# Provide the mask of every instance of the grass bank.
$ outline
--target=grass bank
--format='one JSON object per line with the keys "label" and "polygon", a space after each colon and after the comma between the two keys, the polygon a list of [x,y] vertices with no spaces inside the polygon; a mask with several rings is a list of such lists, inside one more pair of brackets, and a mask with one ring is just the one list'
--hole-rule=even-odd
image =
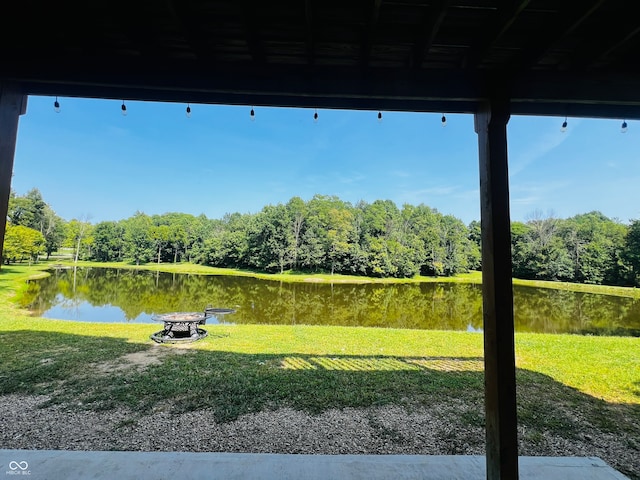
{"label": "grass bank", "polygon": [[[443,281],[448,282],[481,282],[481,274],[465,274],[455,277],[431,277],[417,276],[409,279],[397,278],[380,278],[349,275],[287,271],[281,274],[277,273],[267,273],[244,269],[213,267],[190,263],[162,263],[158,264],[153,262],[137,265],[126,262],[101,262],[79,261],[76,266],[86,267],[136,269],[176,273],[211,275],[244,276],[282,282],[347,283],[355,284],[368,283],[410,283]],[[66,266],[74,266],[72,261],[59,261],[58,264]]]}

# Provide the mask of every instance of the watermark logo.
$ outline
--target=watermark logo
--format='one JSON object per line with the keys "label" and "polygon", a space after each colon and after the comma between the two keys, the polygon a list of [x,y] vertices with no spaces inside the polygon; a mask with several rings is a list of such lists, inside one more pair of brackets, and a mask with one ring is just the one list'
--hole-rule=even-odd
{"label": "watermark logo", "polygon": [[10,461],[8,466],[9,470],[6,471],[6,475],[31,475],[27,461]]}

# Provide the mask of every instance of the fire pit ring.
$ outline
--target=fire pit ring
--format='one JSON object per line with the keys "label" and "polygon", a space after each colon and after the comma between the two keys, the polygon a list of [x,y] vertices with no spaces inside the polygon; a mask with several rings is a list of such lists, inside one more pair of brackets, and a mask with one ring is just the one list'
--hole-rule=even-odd
{"label": "fire pit ring", "polygon": [[237,311],[235,309],[223,308],[215,308],[208,306],[207,306],[204,311],[205,317],[208,318],[212,316],[216,316],[230,314],[234,313]]}
{"label": "fire pit ring", "polygon": [[177,312],[152,315],[152,320],[164,322],[164,329],[151,335],[150,338],[158,343],[192,342],[204,338],[208,335],[207,331],[199,327],[199,325],[205,325],[207,319],[211,317],[235,313],[235,309],[223,308],[215,308],[208,305],[203,312]]}
{"label": "fire pit ring", "polygon": [[208,335],[207,331],[197,327],[206,322],[207,315],[202,312],[175,312],[171,313],[153,315],[152,319],[156,321],[160,321],[164,322],[164,329],[151,335],[150,338],[158,343],[192,342],[204,338]]}

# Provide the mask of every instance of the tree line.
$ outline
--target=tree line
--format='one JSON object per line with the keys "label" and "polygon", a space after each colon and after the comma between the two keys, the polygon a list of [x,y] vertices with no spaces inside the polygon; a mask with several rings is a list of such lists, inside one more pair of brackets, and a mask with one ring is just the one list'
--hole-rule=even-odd
{"label": "tree line", "polygon": [[[338,273],[379,277],[448,276],[481,268],[480,243],[480,223],[476,220],[467,225],[452,215],[445,215],[427,206],[405,204],[400,208],[391,200],[361,201],[354,205],[333,196],[316,195],[307,201],[295,196],[285,204],[267,205],[258,213],[231,213],[218,220],[181,213],[149,215],[139,211],[127,219],[92,224],[85,219],[62,220],[46,202],[36,188],[22,196],[11,193],[4,256],[4,262],[28,259],[36,261],[39,255],[49,255],[62,247],[72,248],[75,259],[101,261],[128,261],[138,264],[152,262],[163,263],[190,262],[220,267],[244,268],[270,272],[296,271]],[[512,222],[513,274],[519,278],[567,281],[598,284],[640,286],[640,220],[634,220],[628,226],[596,211],[564,219],[534,214],[525,222]]]}

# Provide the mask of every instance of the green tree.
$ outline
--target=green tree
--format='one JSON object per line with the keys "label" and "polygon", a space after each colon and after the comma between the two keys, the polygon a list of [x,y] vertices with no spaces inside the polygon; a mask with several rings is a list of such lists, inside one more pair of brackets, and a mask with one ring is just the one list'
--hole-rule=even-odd
{"label": "green tree", "polygon": [[224,230],[225,234],[223,238],[222,244],[226,254],[226,260],[230,266],[241,267],[245,267],[249,265],[249,232],[253,231],[253,226],[256,220],[255,215],[245,214],[234,214],[229,216],[225,216],[224,223]]}
{"label": "green tree", "polygon": [[363,211],[365,234],[375,237],[391,238],[396,234],[398,229],[402,223],[400,216],[400,212],[394,202],[390,200],[377,200],[368,205],[365,204],[361,207]]}
{"label": "green tree", "polygon": [[157,263],[160,264],[161,258],[162,249],[167,246],[170,240],[171,230],[169,226],[165,225],[158,225],[149,227],[148,235],[153,245],[155,252],[157,252]]}
{"label": "green tree", "polygon": [[449,276],[468,271],[469,267],[469,253],[471,249],[471,243],[468,237],[468,232],[467,228],[462,221],[451,215],[441,216],[440,223],[440,248],[443,252],[442,261],[443,274]]}
{"label": "green tree", "polygon": [[68,247],[74,249],[74,262],[77,262],[80,257],[88,256],[90,251],[92,238],[91,237],[92,226],[89,222],[87,216],[80,219],[73,219],[67,224],[66,231],[66,235],[63,244]]}
{"label": "green tree", "polygon": [[633,220],[629,226],[625,241],[622,257],[628,266],[627,281],[634,286],[640,287],[640,220]]}
{"label": "green tree", "polygon": [[44,209],[44,215],[42,224],[43,228],[42,233],[45,239],[45,251],[48,259],[52,253],[57,251],[63,244],[66,234],[66,222],[54,212],[49,205],[46,205]]}
{"label": "green tree", "polygon": [[33,188],[25,196],[17,196],[15,192],[11,192],[10,196],[7,216],[9,220],[14,226],[21,225],[37,230],[43,233],[45,213],[45,209],[46,205],[40,192],[37,188]]}
{"label": "green tree", "polygon": [[11,261],[22,260],[26,258],[29,260],[29,265],[33,261],[37,262],[39,254],[44,253],[45,240],[43,235],[37,230],[21,225],[14,226],[7,223],[5,234],[3,254],[5,263],[9,264]]}
{"label": "green tree", "polygon": [[337,271],[341,272],[348,271],[351,248],[350,239],[350,235],[352,227],[352,215],[350,211],[345,209],[341,210],[333,209],[329,212],[332,220],[327,231],[325,248],[326,254],[326,258],[329,264],[332,276]]}
{"label": "green tree", "polygon": [[187,238],[187,234],[184,225],[177,223],[175,223],[169,226],[169,244],[173,251],[173,263],[177,263],[180,250],[184,248]]}
{"label": "green tree", "polygon": [[252,266],[266,270],[279,270],[281,274],[293,261],[294,244],[295,240],[291,226],[291,220],[286,205],[279,204],[275,206],[266,206],[256,217],[249,239],[250,262]]}
{"label": "green tree", "polygon": [[307,265],[313,270],[324,270],[332,273],[349,273],[351,265],[349,259],[354,250],[353,246],[355,237],[353,207],[335,196],[315,195],[307,204],[307,211],[306,230],[303,236],[303,242],[301,249],[303,264]]}
{"label": "green tree", "polygon": [[188,262],[203,263],[207,263],[207,254],[205,246],[205,241],[212,233],[216,221],[209,219],[203,214],[184,223],[185,235],[184,255]]}
{"label": "green tree", "polygon": [[574,273],[573,265],[566,248],[561,238],[557,235],[559,223],[557,219],[552,216],[544,218],[539,212],[535,212],[527,222],[526,227],[516,223],[512,224],[512,240],[513,274],[519,278],[524,278],[548,280],[572,280]]}
{"label": "green tree", "polygon": [[[195,245],[190,245],[190,242],[204,242],[204,237],[193,238],[193,233],[198,234],[202,233],[198,229],[200,221],[193,215],[175,212],[171,212],[160,215],[154,215],[151,220],[156,227],[164,226],[170,229],[160,252],[161,256],[161,261],[169,261],[176,263],[183,258],[188,258],[188,251]],[[209,220],[203,216],[203,224],[208,225]]]}
{"label": "green tree", "polygon": [[101,262],[116,261],[121,261],[123,257],[124,241],[124,233],[125,229],[121,223],[112,221],[105,221],[97,224],[94,229],[93,233],[94,243],[92,254],[94,259]]}
{"label": "green tree", "polygon": [[441,244],[440,224],[441,214],[436,210],[422,204],[414,207],[409,205],[404,206],[402,214],[408,226],[407,230],[413,237],[409,244],[420,256],[418,264],[420,265],[420,273],[424,275],[443,275],[443,263],[444,251]]}
{"label": "green tree", "polygon": [[574,266],[574,280],[579,282],[599,284],[604,283],[620,283],[622,266],[620,255],[624,246],[624,239],[627,229],[624,225],[610,219],[601,213],[596,211],[585,214],[577,215],[561,222],[559,234],[563,239]]}
{"label": "green tree", "polygon": [[289,220],[290,219],[292,238],[292,265],[294,269],[298,269],[299,263],[298,257],[300,249],[307,210],[305,203],[300,197],[294,197],[289,200],[286,206]]}
{"label": "green tree", "polygon": [[473,270],[481,270],[482,265],[481,250],[481,222],[474,220],[467,227],[469,232],[468,237],[470,242],[468,256],[469,268]]}
{"label": "green tree", "polygon": [[387,242],[384,238],[373,236],[369,238],[369,269],[368,273],[373,276],[385,277],[390,276],[395,276],[397,268],[392,261]]}
{"label": "green tree", "polygon": [[302,235],[302,241],[299,250],[298,260],[299,260],[301,266],[312,271],[318,271],[325,262],[325,251],[321,239],[316,234],[316,230],[312,228],[307,228]]}
{"label": "green tree", "polygon": [[124,247],[125,256],[133,261],[137,264],[148,262],[153,255],[154,249],[153,242],[150,235],[150,231],[153,225],[150,217],[142,212],[136,212],[133,216],[123,222],[124,229],[125,249]]}

